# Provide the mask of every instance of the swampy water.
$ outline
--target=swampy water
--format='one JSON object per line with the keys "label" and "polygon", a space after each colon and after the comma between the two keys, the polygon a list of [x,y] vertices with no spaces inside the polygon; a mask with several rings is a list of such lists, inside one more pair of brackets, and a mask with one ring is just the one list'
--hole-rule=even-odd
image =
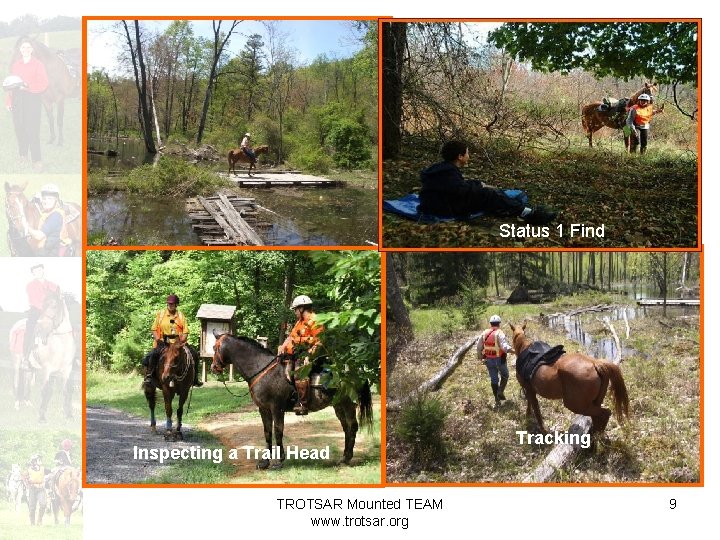
{"label": "swampy water", "polygon": [[[266,245],[327,245],[364,246],[377,241],[377,190],[354,186],[350,180],[345,187],[331,188],[310,188],[288,187],[266,188],[237,188],[228,181],[228,189],[239,196],[255,198],[260,207],[258,219],[266,225],[257,230]],[[88,196],[88,230],[90,239],[114,237],[122,245],[197,245],[200,241],[191,226],[191,221],[185,212],[185,199],[154,198],[117,191]],[[122,173],[143,164],[152,163],[154,156],[146,154],[139,141],[120,140],[117,156],[111,157],[89,154],[88,161],[89,170],[99,169]],[[227,166],[221,162],[197,165],[221,171]],[[96,141],[93,147],[105,150],[109,144]]]}

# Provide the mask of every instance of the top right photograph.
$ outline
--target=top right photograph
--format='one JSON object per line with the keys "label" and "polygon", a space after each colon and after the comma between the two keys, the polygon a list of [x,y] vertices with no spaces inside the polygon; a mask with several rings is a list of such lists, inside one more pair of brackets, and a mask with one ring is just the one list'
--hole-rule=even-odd
{"label": "top right photograph", "polygon": [[701,20],[521,22],[394,20],[381,20],[382,248],[653,248],[699,248],[701,75],[698,68],[701,45]]}

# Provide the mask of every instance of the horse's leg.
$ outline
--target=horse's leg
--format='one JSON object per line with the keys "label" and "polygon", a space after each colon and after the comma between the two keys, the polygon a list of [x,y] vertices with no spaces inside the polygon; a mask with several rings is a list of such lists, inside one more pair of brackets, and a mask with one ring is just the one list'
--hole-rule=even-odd
{"label": "horse's leg", "polygon": [[64,142],[63,134],[64,116],[64,99],[62,96],[58,99],[57,108],[57,118],[58,140],[57,145],[62,146]]}
{"label": "horse's leg", "polygon": [[153,433],[157,432],[156,423],[155,409],[156,403],[156,390],[154,385],[144,385],[144,391],[145,395],[150,411],[150,428]]}
{"label": "horse's leg", "polygon": [[172,401],[174,394],[171,389],[169,389],[167,385],[163,385],[163,389],[162,389],[164,401],[166,416],[166,430],[165,437],[167,441],[172,435]]}
{"label": "horse's leg", "polygon": [[54,116],[52,110],[53,106],[52,102],[49,103],[45,102],[43,104],[46,114],[48,122],[50,133],[50,138],[48,142],[49,144],[53,144],[55,141],[55,133]]}
{"label": "horse's leg", "polygon": [[358,427],[355,404],[348,400],[344,401],[334,406],[337,418],[340,420],[345,435],[344,439],[343,464],[349,464],[353,456],[355,440]]}
{"label": "horse's leg", "polygon": [[181,429],[182,425],[182,415],[184,404],[187,398],[188,394],[188,390],[186,388],[185,391],[179,393],[179,402],[177,412],[176,411],[177,417],[177,426],[176,430],[177,436],[180,440],[183,440],[183,437]]}
{"label": "horse's leg", "polygon": [[542,433],[545,433],[545,430],[540,410],[536,392],[532,386],[528,386],[526,389],[526,395],[528,402],[528,408],[532,410],[534,414],[538,427]]}
{"label": "horse's leg", "polygon": [[[260,408],[259,411],[262,419],[266,444],[266,449],[268,450],[268,454],[271,455],[272,447],[272,427],[273,419],[271,410],[266,408]],[[257,466],[258,469],[267,469],[270,464],[270,459],[264,457],[258,461]]]}
{"label": "horse's leg", "polygon": [[52,391],[52,377],[48,374],[46,374],[44,384],[42,385],[41,396],[41,401],[39,411],[39,422],[44,423],[46,422],[46,414],[49,402],[51,397]]}
{"label": "horse's leg", "polygon": [[274,465],[274,468],[281,468],[285,459],[285,450],[283,445],[284,423],[284,412],[280,406],[273,406],[272,411],[273,428],[275,439],[275,444],[280,448],[280,455],[279,462]]}

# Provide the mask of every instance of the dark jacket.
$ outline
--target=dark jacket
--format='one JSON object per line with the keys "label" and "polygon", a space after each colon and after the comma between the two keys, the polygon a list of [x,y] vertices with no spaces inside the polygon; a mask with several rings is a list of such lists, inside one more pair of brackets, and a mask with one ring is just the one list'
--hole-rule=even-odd
{"label": "dark jacket", "polygon": [[472,213],[486,209],[481,207],[485,189],[480,181],[474,180],[465,180],[459,168],[453,162],[440,162],[422,170],[420,176],[422,183],[419,211],[422,213],[440,216],[467,217]]}

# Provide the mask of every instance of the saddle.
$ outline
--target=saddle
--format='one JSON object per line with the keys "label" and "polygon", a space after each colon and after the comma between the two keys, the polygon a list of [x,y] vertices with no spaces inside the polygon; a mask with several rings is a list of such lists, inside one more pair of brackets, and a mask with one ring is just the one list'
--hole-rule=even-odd
{"label": "saddle", "polygon": [[560,345],[553,347],[546,343],[541,341],[536,341],[518,355],[516,363],[516,372],[518,377],[525,385],[529,385],[535,373],[540,366],[554,364],[565,352],[564,347]]}
{"label": "saddle", "polygon": [[598,107],[598,111],[609,114],[614,123],[618,129],[624,125],[628,106],[630,102],[630,98],[625,98],[617,99],[606,97],[602,101],[601,105]]}

